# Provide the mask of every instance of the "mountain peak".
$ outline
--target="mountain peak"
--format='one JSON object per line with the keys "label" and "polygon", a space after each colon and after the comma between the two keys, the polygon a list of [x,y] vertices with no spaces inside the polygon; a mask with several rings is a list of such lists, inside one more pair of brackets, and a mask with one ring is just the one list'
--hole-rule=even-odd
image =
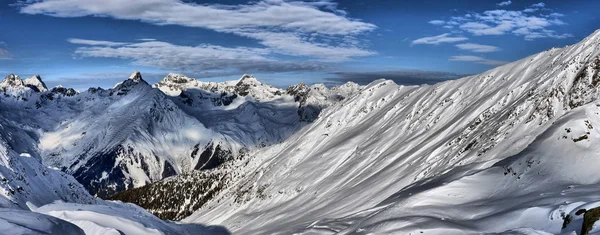
{"label": "mountain peak", "polygon": [[166,83],[175,83],[179,84],[186,83],[196,80],[195,79],[187,77],[187,76],[180,74],[170,73],[164,78],[163,78],[161,82]]}
{"label": "mountain peak", "polygon": [[23,80],[24,85],[38,92],[44,92],[48,90],[46,85],[41,78],[41,76],[39,75],[35,75],[31,77]]}
{"label": "mountain peak", "polygon": [[258,85],[262,84],[258,79],[251,75],[245,74],[238,80],[237,86],[238,85]]}
{"label": "mountain peak", "polygon": [[12,74],[7,75],[0,84],[0,86],[19,87],[23,86],[24,85],[23,82],[18,75]]}
{"label": "mountain peak", "polygon": [[143,81],[141,73],[142,72],[136,71],[132,73],[129,77],[129,79],[135,81],[133,82],[138,82]]}

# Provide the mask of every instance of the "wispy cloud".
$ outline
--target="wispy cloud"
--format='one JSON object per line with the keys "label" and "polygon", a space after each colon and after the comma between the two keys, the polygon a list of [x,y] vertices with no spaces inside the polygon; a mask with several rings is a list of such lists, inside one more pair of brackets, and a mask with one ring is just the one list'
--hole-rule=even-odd
{"label": "wispy cloud", "polygon": [[[572,37],[572,34],[566,33],[557,33],[553,27],[565,25],[567,24],[559,18],[564,16],[564,14],[553,12],[549,9],[545,8],[546,4],[540,2],[520,11],[499,9],[486,11],[479,13],[472,13],[450,17],[444,24],[435,24],[450,30],[454,30],[457,28],[463,31],[477,36],[494,35],[503,35],[510,34],[518,36],[522,36],[525,40],[533,40],[539,38],[553,38],[560,39]],[[541,14],[533,13],[540,10],[544,10],[547,14]],[[497,4],[499,5],[510,1],[508,1]]]}
{"label": "wispy cloud", "polygon": [[450,57],[449,61],[458,61],[473,62],[479,64],[489,65],[496,66],[502,65],[508,63],[507,61],[492,60],[477,56],[473,56],[467,55],[465,56],[454,56]]}
{"label": "wispy cloud", "polygon": [[417,39],[412,41],[412,44],[424,44],[437,45],[443,43],[450,43],[463,41],[468,40],[468,38],[460,36],[456,37],[451,37],[449,33],[439,35],[430,37],[425,37]]}
{"label": "wispy cloud", "polygon": [[444,25],[445,23],[445,21],[441,20],[432,20],[427,23],[429,23],[435,25]]}
{"label": "wispy cloud", "polygon": [[7,50],[0,48],[0,60],[9,60],[13,58],[11,54]]}
{"label": "wispy cloud", "polygon": [[273,53],[297,56],[305,56],[330,61],[341,61],[355,57],[371,55],[376,53],[362,48],[357,36],[376,29],[375,25],[348,17],[346,12],[337,8],[337,3],[325,0],[304,2],[300,1],[266,0],[236,5],[208,4],[196,4],[182,1],[166,0],[145,0],[127,1],[107,0],[39,0],[33,2],[29,1],[20,3],[20,12],[28,14],[42,14],[57,17],[80,17],[84,16],[105,17],[127,20],[135,20],[158,25],[177,25],[210,29],[218,32],[234,34],[257,40],[262,44],[270,48]]}
{"label": "wispy cloud", "polygon": [[501,49],[495,46],[470,43],[463,43],[465,44],[460,44],[454,45],[460,49],[480,53],[484,53],[495,52],[500,50]]}
{"label": "wispy cloud", "polygon": [[324,63],[305,61],[306,62],[285,61],[269,58],[270,49],[259,48],[237,47],[232,48],[210,45],[188,46],[177,45],[160,41],[146,41],[131,43],[89,40],[85,39],[69,39],[69,42],[83,46],[76,49],[75,55],[82,57],[113,58],[132,60],[134,65],[147,66],[166,70],[188,72],[219,75],[226,74],[239,74],[253,72],[267,72],[314,71],[327,67]]}
{"label": "wispy cloud", "polygon": [[72,39],[67,39],[68,42],[75,44],[79,44],[93,46],[118,46],[127,45],[127,43],[117,42],[106,41],[92,40],[80,39],[74,38],[70,38]]}
{"label": "wispy cloud", "polygon": [[509,0],[508,1],[504,1],[497,4],[499,6],[507,6],[512,4],[513,3]]}

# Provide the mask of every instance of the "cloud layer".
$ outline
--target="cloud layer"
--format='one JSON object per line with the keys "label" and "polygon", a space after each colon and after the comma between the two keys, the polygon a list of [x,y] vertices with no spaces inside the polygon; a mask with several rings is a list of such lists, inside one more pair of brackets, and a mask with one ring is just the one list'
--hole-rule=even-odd
{"label": "cloud layer", "polygon": [[434,84],[443,81],[459,78],[465,76],[459,74],[444,72],[431,71],[413,70],[395,70],[391,71],[363,72],[336,72],[331,74],[337,77],[328,78],[324,79],[334,84],[339,84],[351,81],[363,85],[365,85],[375,80],[382,79],[387,79],[392,80],[396,83],[402,85],[411,85]]}
{"label": "cloud layer", "polygon": [[297,1],[267,0],[237,5],[206,4],[202,5],[184,2],[177,0],[140,0],[132,1],[110,0],[39,0],[37,1],[24,1],[19,4],[21,13],[32,14],[42,14],[57,17],[80,17],[84,16],[107,17],[128,20],[135,20],[158,25],[177,25],[209,29],[219,32],[233,34],[257,40],[262,44],[270,48],[271,52],[288,55],[310,57],[328,61],[340,61],[347,60],[353,57],[373,55],[374,52],[361,48],[360,43],[356,36],[374,30],[377,26],[355,19],[349,18],[346,12],[338,9],[336,4],[327,0],[305,2]]}
{"label": "cloud layer", "polygon": [[[566,25],[566,23],[560,19],[566,15],[553,11],[547,8],[545,3],[539,2],[519,11],[515,10],[496,9],[484,11],[480,13],[470,12],[465,14],[449,17],[445,20],[437,19],[429,21],[428,23],[438,27],[442,30],[450,32],[436,36],[424,37],[412,41],[412,45],[419,44],[425,44],[438,45],[442,43],[457,43],[470,39],[462,35],[485,36],[515,35],[530,41],[541,38],[548,38],[563,39],[573,36],[568,33],[558,33],[551,28]],[[480,56],[469,55],[451,56],[449,61],[464,61],[487,65],[496,66],[507,63],[506,61],[494,60],[484,58]],[[473,43],[461,43],[455,45],[458,49],[476,53],[489,53],[502,50],[496,46]],[[508,0],[497,3],[496,6],[501,7],[506,7],[512,4],[512,1]]]}
{"label": "cloud layer", "polygon": [[270,49],[239,47],[232,48],[210,45],[186,46],[172,44],[167,42],[147,40],[130,43],[91,40],[83,39],[68,39],[71,43],[81,45],[76,50],[75,55],[82,57],[111,58],[116,58],[132,60],[134,65],[148,66],[168,70],[187,72],[191,72],[202,77],[216,76],[254,72],[267,72],[314,71],[327,67],[323,63],[306,61],[302,62],[288,61],[282,61],[266,57],[271,53]]}

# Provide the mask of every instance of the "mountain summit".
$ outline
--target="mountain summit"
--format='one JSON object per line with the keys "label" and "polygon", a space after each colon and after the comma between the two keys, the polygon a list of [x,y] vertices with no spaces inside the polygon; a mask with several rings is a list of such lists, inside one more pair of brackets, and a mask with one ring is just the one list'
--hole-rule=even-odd
{"label": "mountain summit", "polygon": [[35,75],[31,77],[23,80],[24,85],[25,85],[38,92],[44,92],[48,90],[45,83],[42,80],[40,75]]}

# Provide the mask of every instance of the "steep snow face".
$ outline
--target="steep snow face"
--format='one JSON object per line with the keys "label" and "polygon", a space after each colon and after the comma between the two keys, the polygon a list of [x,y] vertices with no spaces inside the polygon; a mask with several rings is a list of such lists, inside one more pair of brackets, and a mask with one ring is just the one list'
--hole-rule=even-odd
{"label": "steep snow face", "polygon": [[[600,103],[593,103],[575,109],[555,121],[553,125],[537,137],[535,141],[519,153],[496,163],[487,169],[465,176],[459,176],[457,171],[426,184],[416,184],[402,190],[381,202],[378,208],[345,218],[317,222],[313,228],[324,227],[334,227],[336,223],[346,223],[347,227],[340,230],[341,233],[350,233],[358,230],[405,234],[423,232],[427,234],[463,234],[498,233],[519,228],[529,228],[533,231],[539,231],[555,234],[568,234],[579,233],[583,220],[583,214],[575,214],[581,209],[591,209],[600,205],[597,189],[600,182],[600,176],[594,166],[600,159],[599,150],[600,132],[597,127],[600,123]],[[564,221],[567,215],[571,218],[569,223]],[[350,224],[349,220],[357,223]]]}
{"label": "steep snow face", "polygon": [[[375,81],[350,98],[325,110],[313,124],[302,129],[283,143],[254,153],[246,167],[232,167],[231,171],[242,176],[185,221],[224,225],[236,233],[245,234],[292,233],[296,232],[315,233],[398,233],[426,231],[441,234],[472,232],[498,232],[531,225],[532,230],[557,231],[552,227],[543,228],[543,224],[555,226],[554,217],[563,202],[557,194],[539,210],[525,203],[549,197],[539,193],[547,188],[553,192],[568,184],[586,185],[597,183],[596,177],[589,177],[589,171],[574,173],[585,165],[573,164],[574,168],[566,171],[557,169],[568,163],[569,153],[533,143],[531,148],[564,153],[563,160],[554,160],[554,155],[539,153],[536,160],[546,159],[543,168],[529,174],[553,174],[554,180],[535,178],[525,184],[519,176],[528,168],[527,157],[514,164],[521,164],[516,175],[503,168],[507,163],[501,160],[531,151],[527,147],[543,132],[565,129],[556,122],[560,117],[577,122],[570,114],[572,110],[597,100],[600,94],[600,30],[578,44],[560,49],[552,49],[478,75],[428,86],[399,86],[390,81]],[[564,142],[557,146],[570,145],[579,149],[579,157],[595,155],[595,149],[578,146],[586,143],[582,132],[574,136],[552,136]],[[501,226],[488,226],[495,218],[519,221]],[[527,212],[522,221],[505,213]],[[451,208],[455,201],[468,203],[472,206]],[[526,195],[531,197],[522,203],[516,195]],[[424,192],[414,200],[410,196],[420,191]],[[450,184],[464,188],[449,190]],[[425,193],[437,190],[435,197]],[[490,215],[489,220],[476,220]],[[473,213],[471,207],[476,207],[479,212]],[[495,194],[507,196],[505,200]],[[490,198],[500,201],[495,204]]]}

